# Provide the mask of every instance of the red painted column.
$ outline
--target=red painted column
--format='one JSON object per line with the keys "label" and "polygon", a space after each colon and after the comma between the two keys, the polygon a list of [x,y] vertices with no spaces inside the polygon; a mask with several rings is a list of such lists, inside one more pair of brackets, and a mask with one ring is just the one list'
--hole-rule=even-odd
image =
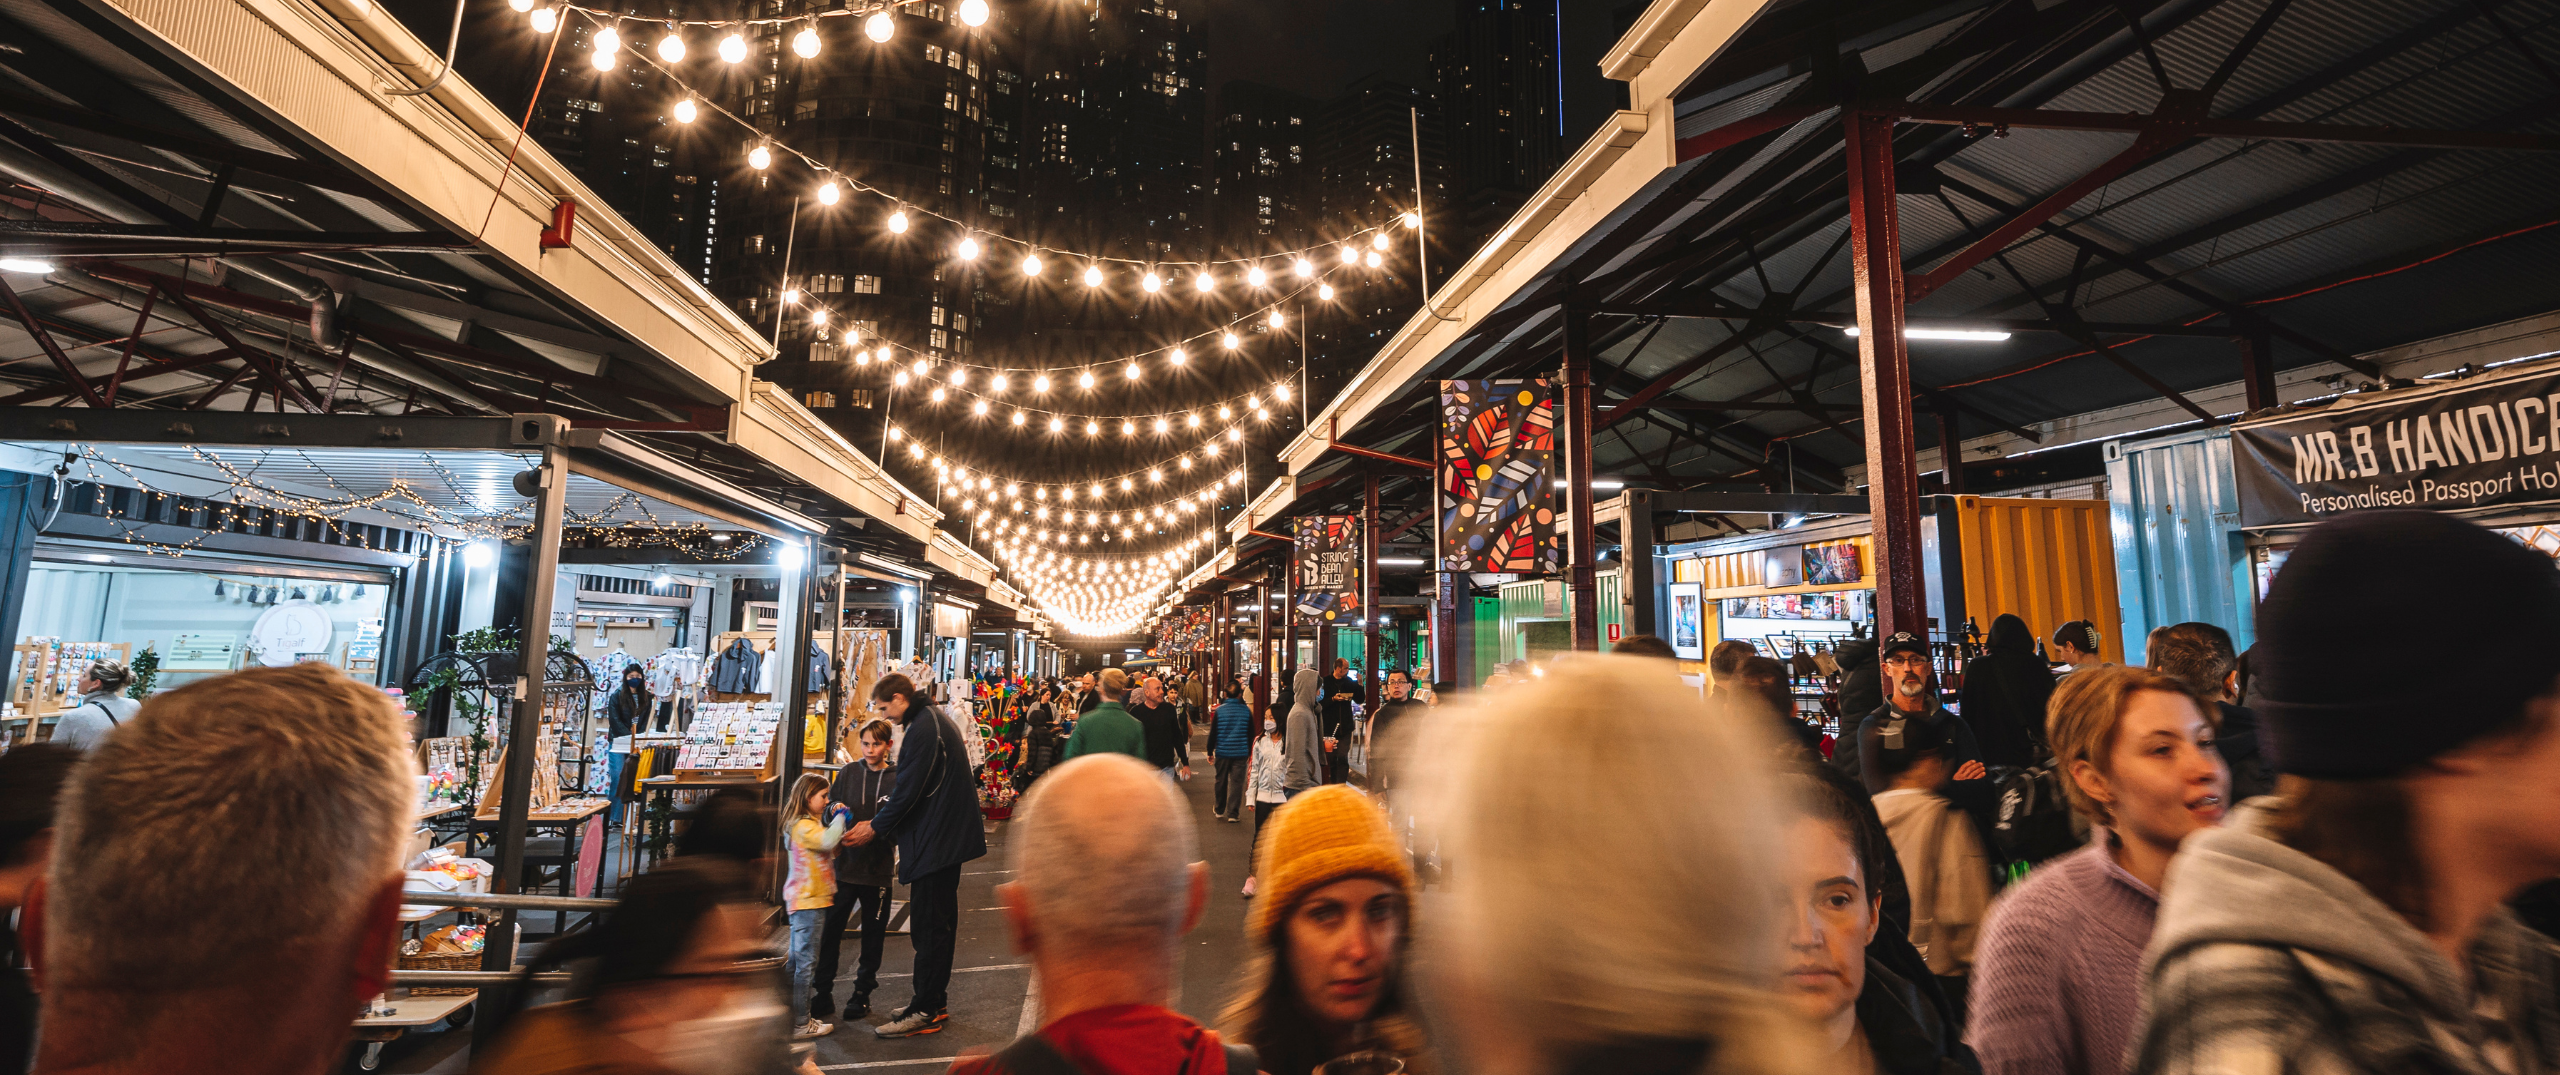
{"label": "red painted column", "polygon": [[1913,407],[1905,326],[1905,290],[1897,216],[1892,117],[1853,113],[1846,117],[1853,290],[1859,329],[1860,382],[1866,434],[1866,465],[1873,524],[1879,637],[1905,631],[1925,636],[1927,620],[1921,541]]}
{"label": "red painted column", "polygon": [[1265,711],[1270,703],[1274,665],[1271,658],[1270,617],[1270,589],[1267,582],[1256,585],[1256,631],[1257,659],[1260,669],[1255,677],[1254,708],[1258,714]]}
{"label": "red painted column", "polygon": [[1565,454],[1566,538],[1571,645],[1574,649],[1596,651],[1599,646],[1596,594],[1596,542],[1592,480],[1593,419],[1590,374],[1589,314],[1566,308],[1563,329],[1563,375],[1559,446]]}
{"label": "red painted column", "polygon": [[1365,704],[1373,709],[1380,703],[1382,696],[1378,674],[1380,665],[1379,652],[1382,611],[1378,606],[1378,518],[1379,500],[1378,477],[1373,469],[1364,473],[1364,494],[1361,537],[1362,561],[1361,601],[1363,613],[1364,665],[1363,675]]}

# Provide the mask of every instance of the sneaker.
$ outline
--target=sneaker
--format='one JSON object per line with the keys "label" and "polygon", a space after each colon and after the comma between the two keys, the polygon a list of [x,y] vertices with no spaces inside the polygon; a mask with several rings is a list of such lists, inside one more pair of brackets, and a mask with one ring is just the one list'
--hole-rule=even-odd
{"label": "sneaker", "polygon": [[882,1039],[910,1037],[939,1032],[948,1016],[947,1012],[927,1012],[910,1010],[897,1016],[887,1023],[874,1028],[875,1035]]}
{"label": "sneaker", "polygon": [[828,1035],[834,1030],[833,1024],[823,1022],[811,1017],[794,1029],[792,1037],[793,1041],[809,1040]]}
{"label": "sneaker", "polygon": [[837,1007],[831,993],[813,993],[809,1006],[810,1017],[819,1020],[830,1020],[836,1016]]}

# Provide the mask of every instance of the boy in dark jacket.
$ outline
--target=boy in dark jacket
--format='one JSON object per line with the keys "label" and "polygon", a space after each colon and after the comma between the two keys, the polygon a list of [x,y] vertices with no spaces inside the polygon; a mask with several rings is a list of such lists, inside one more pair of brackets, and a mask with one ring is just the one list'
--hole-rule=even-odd
{"label": "boy in dark jacket", "polygon": [[[861,943],[857,978],[851,1002],[844,1006],[844,1018],[860,1018],[870,1013],[870,1000],[883,954],[891,901],[895,848],[889,840],[875,838],[857,845],[849,832],[836,854],[836,896],[824,919],[814,971],[814,988],[810,1011],[820,1021],[833,1021],[836,1007],[831,991],[837,977],[842,936],[848,921],[859,921]],[[888,795],[894,773],[889,763],[893,734],[888,722],[871,718],[858,727],[861,760],[840,770],[831,785],[830,801],[848,808],[852,821],[868,821]]]}

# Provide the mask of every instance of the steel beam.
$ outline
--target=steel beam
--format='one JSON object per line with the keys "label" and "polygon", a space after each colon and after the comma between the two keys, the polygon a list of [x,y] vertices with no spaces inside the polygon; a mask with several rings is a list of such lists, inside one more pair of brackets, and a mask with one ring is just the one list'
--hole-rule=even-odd
{"label": "steel beam", "polygon": [[1561,416],[1557,427],[1565,456],[1566,548],[1571,646],[1577,650],[1596,650],[1599,644],[1596,599],[1596,542],[1592,480],[1596,432],[1593,421],[1590,376],[1589,314],[1568,309],[1564,314]]}
{"label": "steel beam", "polygon": [[2276,365],[2271,336],[2262,329],[2232,338],[2242,351],[2242,380],[2246,397],[2245,410],[2251,413],[2280,405],[2282,401],[2277,391],[2275,376]]}
{"label": "steel beam", "polygon": [[[1672,299],[1635,302],[1604,302],[1575,305],[1596,314],[1644,317],[1666,317],[1729,320],[1767,319],[1797,325],[1819,325],[1843,328],[1856,324],[1855,312],[1801,311],[1768,312],[1714,302]],[[2068,330],[2064,323],[2045,319],[2026,318],[1909,316],[1905,318],[1907,327],[1985,329],[2024,333],[2064,333]],[[2074,323],[2070,326],[2112,335],[2156,335],[2219,338],[2229,335],[2228,329],[2178,324],[2150,324],[2094,321]]]}
{"label": "steel beam", "polygon": [[[2516,132],[2434,130],[2411,128],[2204,118],[2194,120],[2184,136],[2274,141],[2370,145],[2449,150],[2495,150],[2560,153],[2560,137]],[[1858,105],[1859,112],[1925,124],[2098,132],[2146,133],[2176,122],[2153,115],[1967,105],[1942,105],[1897,101]]]}
{"label": "steel beam", "polygon": [[1859,317],[1859,377],[1866,424],[1865,449],[1877,574],[1878,638],[1905,631],[1925,636],[1927,627],[1908,351],[1903,331],[1904,294],[1895,182],[1894,117],[1886,114],[1852,113],[1846,125],[1854,299]]}
{"label": "steel beam", "polygon": [[[548,416],[526,420],[543,434],[542,462],[534,469],[533,522],[527,537],[529,557],[516,656],[518,676],[509,693],[512,708],[506,764],[499,778],[498,868],[490,891],[509,895],[521,891],[537,743],[541,729],[554,588],[549,582],[558,573],[568,471],[564,448],[565,422]],[[481,969],[488,972],[512,971],[520,924],[518,910],[507,907],[490,929]]]}
{"label": "steel beam", "polygon": [[[1256,605],[1256,669],[1252,694],[1256,716],[1266,715],[1270,705],[1275,667],[1271,657],[1270,618],[1270,588],[1266,581],[1257,583],[1254,588]],[[1250,725],[1258,729],[1260,725],[1258,719]]]}
{"label": "steel beam", "polygon": [[23,302],[15,288],[0,279],[0,297],[4,297],[24,328],[38,343],[57,369],[93,409],[107,409],[110,405],[87,379]]}

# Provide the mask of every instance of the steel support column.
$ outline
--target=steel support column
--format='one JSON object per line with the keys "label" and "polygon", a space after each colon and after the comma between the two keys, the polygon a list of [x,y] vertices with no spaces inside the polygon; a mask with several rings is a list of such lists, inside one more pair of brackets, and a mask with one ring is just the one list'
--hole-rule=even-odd
{"label": "steel support column", "polygon": [[1375,470],[1364,472],[1364,493],[1361,529],[1361,558],[1362,562],[1361,599],[1364,644],[1363,681],[1365,704],[1373,710],[1381,702],[1379,641],[1383,611],[1378,604],[1378,536],[1379,484]]}
{"label": "steel support column", "polygon": [[1462,577],[1443,571],[1435,571],[1431,577],[1434,590],[1431,598],[1429,626],[1431,651],[1430,672],[1432,682],[1464,683],[1458,672],[1457,624],[1460,617],[1458,603],[1466,598],[1466,586]]}
{"label": "steel support column", "polygon": [[1559,430],[1567,464],[1564,476],[1567,522],[1566,549],[1571,646],[1577,650],[1597,650],[1599,645],[1596,600],[1596,539],[1592,490],[1592,456],[1596,431],[1593,422],[1590,370],[1591,348],[1588,313],[1568,308],[1564,313],[1562,393]]}
{"label": "steel support column", "polygon": [[1653,516],[1653,493],[1643,490],[1630,490],[1621,495],[1621,539],[1623,564],[1622,597],[1628,608],[1622,619],[1630,634],[1659,636],[1662,632],[1657,619],[1656,593],[1660,587],[1654,550],[1656,532]]}
{"label": "steel support column", "polygon": [[1274,664],[1271,659],[1270,618],[1270,588],[1265,581],[1255,586],[1256,629],[1255,634],[1257,671],[1254,677],[1253,706],[1257,714],[1267,712],[1271,699]]}
{"label": "steel support column", "polygon": [[1845,118],[1854,302],[1859,324],[1859,383],[1864,406],[1865,454],[1878,582],[1876,601],[1878,637],[1904,631],[1925,635],[1926,620],[1911,385],[1904,317],[1904,287],[1895,187],[1894,118],[1889,115],[1854,113]]}
{"label": "steel support column", "polygon": [[[779,812],[784,805],[781,800],[802,773],[809,711],[806,685],[811,668],[810,651],[816,617],[816,550],[809,538],[801,537],[795,543],[779,545],[777,555],[785,559],[778,593],[787,598],[775,644],[791,646],[784,664],[789,678],[771,695],[784,701],[784,719],[777,748],[781,755],[780,776],[774,805]],[[794,551],[798,552],[796,568],[787,562]]]}
{"label": "steel support column", "polygon": [[2233,338],[2242,351],[2242,377],[2246,398],[2245,409],[2250,414],[2283,403],[2277,391],[2272,336],[2263,330],[2258,330]]}
{"label": "steel support column", "polygon": [[[490,890],[501,895],[520,892],[529,824],[529,808],[544,697],[554,590],[563,526],[568,467],[561,441],[565,440],[567,421],[555,416],[519,416],[525,441],[542,444],[541,463],[519,478],[519,490],[532,481],[533,523],[527,534],[529,561],[521,607],[516,679],[510,686],[512,709],[504,767],[499,778],[498,868]],[[487,934],[481,969],[500,972],[513,971],[520,915],[516,909],[503,909]]]}
{"label": "steel support column", "polygon": [[1942,486],[1945,493],[1952,495],[1962,495],[1966,492],[1963,468],[1963,451],[1958,431],[1957,416],[1953,410],[1942,405],[1935,409],[1942,468]]}

